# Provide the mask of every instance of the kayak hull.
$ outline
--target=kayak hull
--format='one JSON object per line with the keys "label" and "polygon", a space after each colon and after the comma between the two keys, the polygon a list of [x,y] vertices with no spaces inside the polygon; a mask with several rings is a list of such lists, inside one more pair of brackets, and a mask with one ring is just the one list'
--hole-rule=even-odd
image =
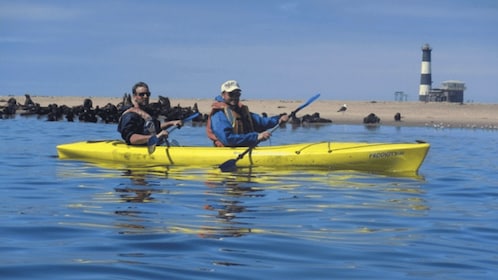
{"label": "kayak hull", "polygon": [[[289,169],[295,168],[341,170],[353,170],[373,172],[404,173],[418,171],[428,152],[430,145],[424,142],[410,143],[372,143],[350,142],[315,142],[273,146],[263,146],[254,148],[241,159],[236,162],[237,168],[258,167],[280,168]],[[217,167],[228,160],[235,159],[248,148],[228,148],[192,146],[157,146],[154,152],[150,154],[146,146],[136,146],[128,145],[119,140],[103,140],[101,141],[85,141],[58,145],[57,150],[59,159],[80,160],[100,164],[119,164],[127,167],[172,166],[207,167]]]}

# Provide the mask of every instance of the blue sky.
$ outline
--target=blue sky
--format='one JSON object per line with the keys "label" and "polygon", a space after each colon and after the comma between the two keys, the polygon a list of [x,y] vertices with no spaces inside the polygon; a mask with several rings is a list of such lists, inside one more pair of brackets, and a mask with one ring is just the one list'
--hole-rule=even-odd
{"label": "blue sky", "polygon": [[428,43],[432,46],[432,70],[433,88],[448,80],[460,80],[466,83],[465,101],[498,103],[498,0],[408,0],[402,1],[374,0],[233,0],[163,1],[141,0],[92,0],[16,1],[0,0],[0,95],[21,94],[65,96],[123,96],[137,80],[149,83],[153,97],[161,95],[173,98],[211,98],[218,94],[222,82],[229,79],[237,79],[243,90],[243,99],[306,99],[319,91],[326,100],[394,100],[394,91],[404,91],[410,100],[417,100],[423,44]]}

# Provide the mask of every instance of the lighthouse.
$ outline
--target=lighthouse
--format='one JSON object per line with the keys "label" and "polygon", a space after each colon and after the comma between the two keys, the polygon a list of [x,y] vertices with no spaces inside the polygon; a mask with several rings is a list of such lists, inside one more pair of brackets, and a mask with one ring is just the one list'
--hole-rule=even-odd
{"label": "lighthouse", "polygon": [[431,76],[431,50],[432,50],[429,45],[430,44],[424,44],[422,48],[422,55],[421,74],[421,78],[419,90],[419,100],[422,101],[428,101],[429,94],[431,90],[432,79]]}

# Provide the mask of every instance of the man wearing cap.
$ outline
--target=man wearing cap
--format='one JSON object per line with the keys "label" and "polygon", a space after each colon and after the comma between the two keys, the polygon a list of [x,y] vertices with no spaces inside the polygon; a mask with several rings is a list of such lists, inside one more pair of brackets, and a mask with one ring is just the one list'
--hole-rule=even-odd
{"label": "man wearing cap", "polygon": [[267,130],[277,125],[288,121],[288,117],[286,114],[270,117],[263,117],[257,114],[250,112],[248,107],[240,103],[241,89],[237,81],[233,80],[228,80],[221,85],[221,95],[215,97],[215,101],[212,105],[212,109],[207,122],[207,134],[216,147],[249,147],[256,146],[259,142],[264,141],[270,138],[271,133]]}

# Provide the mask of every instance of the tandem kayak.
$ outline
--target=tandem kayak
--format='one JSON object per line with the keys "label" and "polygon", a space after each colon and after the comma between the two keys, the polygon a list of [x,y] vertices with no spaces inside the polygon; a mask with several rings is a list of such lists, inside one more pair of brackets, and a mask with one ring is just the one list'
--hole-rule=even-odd
{"label": "tandem kayak", "polygon": [[[390,173],[416,173],[427,155],[430,145],[421,141],[413,143],[373,143],[351,142],[315,142],[283,145],[255,147],[241,159],[236,161],[237,168],[262,167],[292,170],[297,169],[353,170],[358,171]],[[235,159],[249,149],[245,147],[238,148],[197,146],[157,146],[153,153],[149,153],[147,146],[136,146],[128,145],[120,140],[101,140],[97,141],[86,141],[57,145],[58,158],[84,161],[99,164],[118,164],[124,167],[153,167],[162,166],[217,167],[227,161]]]}

